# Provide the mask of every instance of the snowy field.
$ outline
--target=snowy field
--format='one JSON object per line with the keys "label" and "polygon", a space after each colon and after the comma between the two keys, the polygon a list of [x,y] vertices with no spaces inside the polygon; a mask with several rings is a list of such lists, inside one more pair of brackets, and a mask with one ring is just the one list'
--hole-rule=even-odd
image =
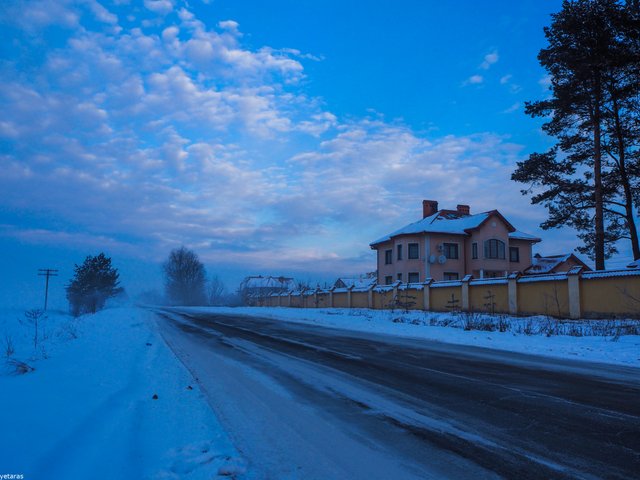
{"label": "snowy field", "polygon": [[601,320],[563,321],[546,317],[518,317],[412,311],[405,313],[399,311],[358,309],[309,309],[278,307],[190,307],[192,311],[257,316],[345,329],[427,339],[441,342],[476,346],[546,356],[633,366],[640,366],[640,320],[623,320],[615,321]]}
{"label": "snowy field", "polygon": [[0,426],[0,475],[23,475],[25,479],[194,479],[233,478],[245,470],[244,464],[212,413],[197,384],[160,337],[151,313],[137,308],[113,308],[75,319],[61,312],[47,312],[47,319],[39,319],[38,344],[34,345],[35,324],[20,310],[0,310],[0,393]]}

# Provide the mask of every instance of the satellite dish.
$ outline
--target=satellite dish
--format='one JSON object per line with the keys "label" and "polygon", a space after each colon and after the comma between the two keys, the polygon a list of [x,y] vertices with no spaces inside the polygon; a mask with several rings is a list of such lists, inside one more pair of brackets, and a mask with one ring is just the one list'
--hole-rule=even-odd
{"label": "satellite dish", "polygon": [[437,260],[435,255],[430,255],[429,259],[429,263],[434,264],[436,261]]}
{"label": "satellite dish", "polygon": [[440,255],[438,258],[438,263],[440,264],[444,264],[446,262],[447,258],[445,255]]}

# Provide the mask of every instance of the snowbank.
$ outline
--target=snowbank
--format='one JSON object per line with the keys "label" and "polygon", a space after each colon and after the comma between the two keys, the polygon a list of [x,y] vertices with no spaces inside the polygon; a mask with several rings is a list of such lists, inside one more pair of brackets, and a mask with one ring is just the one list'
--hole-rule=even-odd
{"label": "snowbank", "polygon": [[[479,315],[466,316],[461,314],[415,311],[404,313],[397,311],[361,309],[309,309],[278,307],[191,307],[192,311],[256,316],[294,322],[307,323],[355,331],[370,332],[432,340],[441,342],[476,346],[530,354],[640,367],[640,336],[636,334],[617,336],[610,334],[619,330],[620,325],[631,325],[637,333],[638,321],[560,321],[546,317],[518,317]],[[508,331],[464,330],[465,324],[471,321],[492,323],[507,322]]]}
{"label": "snowbank", "polygon": [[2,364],[7,360],[6,338],[10,338],[15,351],[8,359],[17,359],[34,368],[30,373],[16,374],[14,366],[6,367],[0,374],[0,424],[3,430],[0,436],[0,474],[23,474],[25,478],[133,478],[196,479],[227,478],[230,473],[241,473],[244,469],[243,462],[218,423],[190,374],[178,361],[157,333],[152,313],[132,308],[115,308],[74,319],[61,312],[48,312],[46,321],[41,319],[39,327],[45,329],[36,349],[33,343],[34,329],[31,323],[24,324],[24,312],[13,310],[0,311],[0,340]]}

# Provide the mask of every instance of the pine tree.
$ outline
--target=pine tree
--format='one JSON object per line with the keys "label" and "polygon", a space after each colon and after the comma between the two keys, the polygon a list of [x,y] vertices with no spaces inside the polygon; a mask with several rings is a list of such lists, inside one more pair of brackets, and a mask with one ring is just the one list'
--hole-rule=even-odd
{"label": "pine tree", "polygon": [[123,289],[119,287],[119,273],[111,264],[111,258],[107,257],[103,252],[94,257],[88,255],[82,265],[74,265],[74,276],[66,288],[66,296],[69,302],[72,314],[76,316],[86,313],[94,313],[104,307],[106,300],[122,293]]}
{"label": "pine tree", "polygon": [[623,6],[615,0],[565,0],[561,11],[554,15],[551,26],[544,29],[549,46],[539,52],[539,61],[551,77],[551,98],[526,104],[526,113],[534,117],[548,118],[542,130],[559,140],[548,152],[531,154],[527,161],[519,163],[511,179],[531,185],[523,193],[528,194],[541,187],[532,197],[532,203],[546,205],[550,216],[541,226],[546,229],[567,225],[576,228],[584,244],[579,250],[595,259],[596,269],[605,269],[605,259],[617,251],[615,242],[621,238],[630,238],[635,256],[638,249],[636,228],[633,213],[634,206],[633,189],[635,170],[628,167],[628,157],[634,156],[633,121],[637,126],[638,112],[629,107],[637,97],[633,77],[637,72],[637,51],[630,40],[635,35],[630,8]]}

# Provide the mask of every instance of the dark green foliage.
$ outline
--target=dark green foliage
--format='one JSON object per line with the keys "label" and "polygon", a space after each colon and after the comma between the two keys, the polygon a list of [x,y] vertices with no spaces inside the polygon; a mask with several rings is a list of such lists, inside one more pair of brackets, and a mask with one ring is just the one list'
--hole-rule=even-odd
{"label": "dark green foliage", "polygon": [[76,316],[86,313],[94,313],[103,308],[107,299],[123,293],[123,289],[119,287],[119,275],[116,269],[112,267],[110,258],[101,253],[94,257],[88,255],[82,265],[74,267],[74,277],[66,287],[67,296],[72,314]]}
{"label": "dark green foliage", "polygon": [[172,250],[167,261],[163,264],[163,268],[165,275],[165,288],[167,299],[171,304],[178,305],[206,305],[205,283],[206,278],[204,265],[200,262],[196,253],[182,246],[181,248]]}

